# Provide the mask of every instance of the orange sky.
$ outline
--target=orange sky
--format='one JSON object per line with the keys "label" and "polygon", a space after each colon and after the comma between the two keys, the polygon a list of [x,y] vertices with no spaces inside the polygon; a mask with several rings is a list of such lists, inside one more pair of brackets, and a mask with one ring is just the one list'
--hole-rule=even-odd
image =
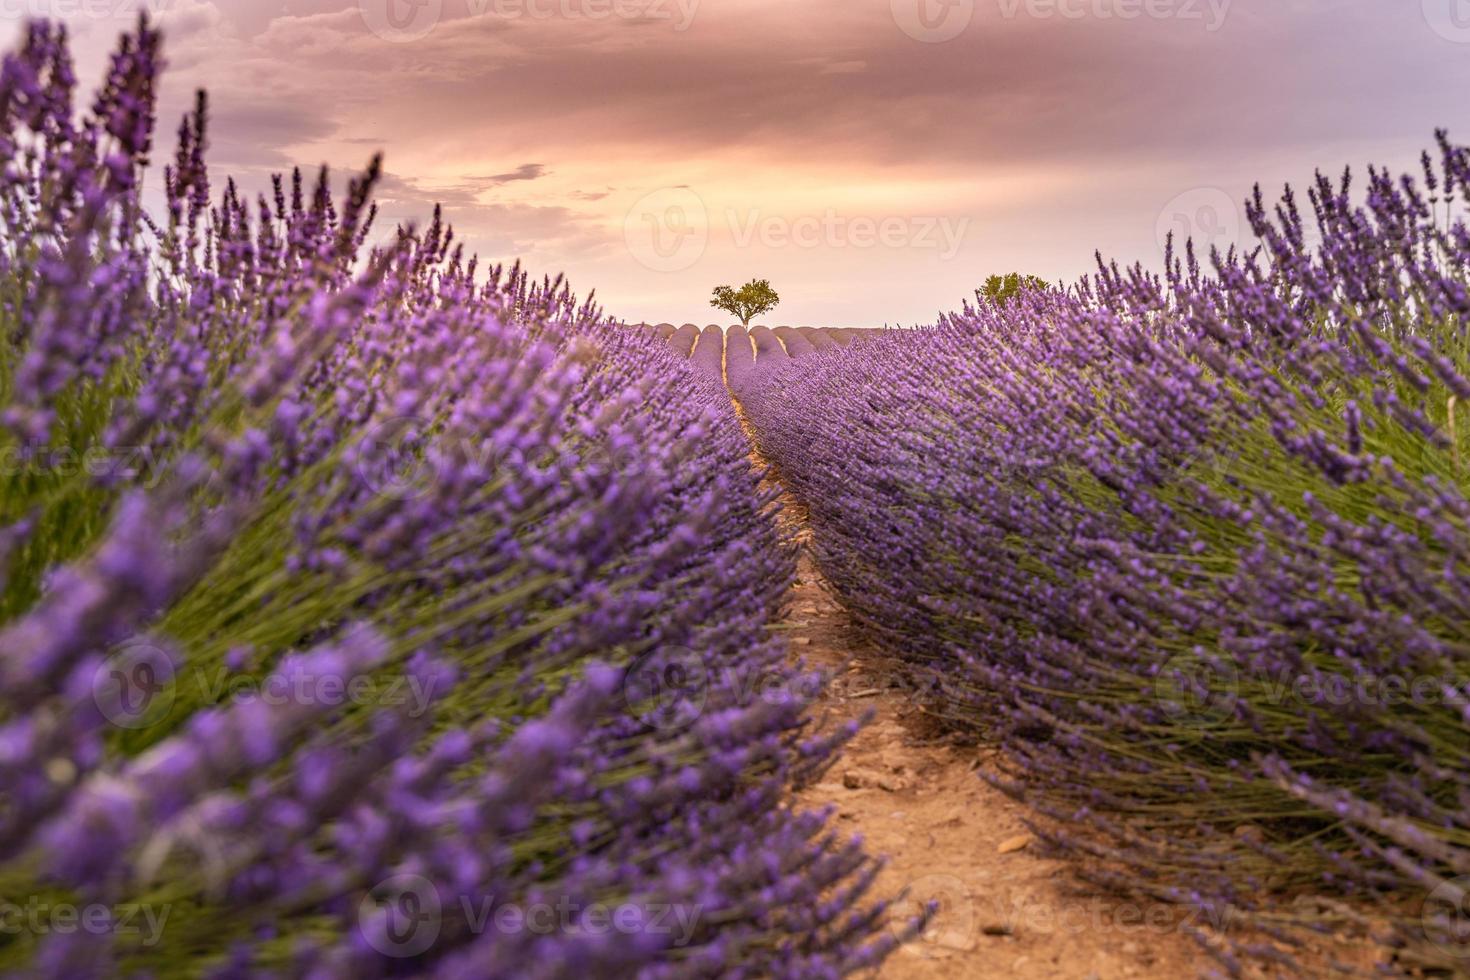
{"label": "orange sky", "polygon": [[1172,226],[1221,243],[1241,234],[1237,202],[1258,178],[1270,189],[1351,163],[1411,164],[1438,124],[1470,134],[1463,101],[1470,81],[1470,1],[1456,0],[359,0],[0,0],[12,38],[17,12],[64,14],[78,36],[81,78],[96,79],[101,51],[141,3],[162,11],[171,68],[162,118],[170,131],[194,86],[210,88],[215,110],[211,161],[252,188],[289,163],[355,168],[381,147],[389,175],[381,194],[389,222],[427,214],[436,199],[486,258],[524,258],[536,272],[565,270],[581,292],[594,287],[611,313],[633,320],[724,320],[706,303],[712,286],[768,277],[785,300],[770,322],[861,326],[926,322],[963,301],[988,273],[1016,270],[1067,280],[1091,269],[1093,251],[1158,265],[1160,230]]}

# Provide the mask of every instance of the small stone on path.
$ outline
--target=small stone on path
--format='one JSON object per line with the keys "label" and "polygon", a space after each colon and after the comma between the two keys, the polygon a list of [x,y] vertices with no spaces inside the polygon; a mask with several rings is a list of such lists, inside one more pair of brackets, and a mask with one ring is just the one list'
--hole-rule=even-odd
{"label": "small stone on path", "polygon": [[1022,834],[1007,839],[999,844],[997,848],[997,853],[1002,854],[1007,854],[1025,849],[1032,842],[1033,838],[1028,834]]}

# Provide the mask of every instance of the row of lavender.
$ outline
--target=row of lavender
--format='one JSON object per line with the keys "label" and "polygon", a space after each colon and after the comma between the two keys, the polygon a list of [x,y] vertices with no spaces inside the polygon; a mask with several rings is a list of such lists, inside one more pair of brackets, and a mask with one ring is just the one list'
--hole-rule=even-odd
{"label": "row of lavender", "polygon": [[37,24],[0,73],[0,626],[0,970],[71,978],[141,972],[158,976],[836,976],[877,960],[891,947],[883,905],[863,898],[877,866],[859,847],[781,805],[788,788],[820,771],[843,736],[810,733],[798,698],[752,697],[751,692],[805,687],[768,623],[794,569],[723,392],[646,332],[614,327],[560,285],[494,269],[485,284],[440,221],[368,250],[376,164],[334,205],[326,181],[277,180],[273,197],[250,201],[229,181],[215,199],[204,162],[205,102],[183,123],[159,219],[140,206],[162,42],[146,23],[123,40],[89,112],[77,117],[65,34]]}
{"label": "row of lavender", "polygon": [[665,341],[674,352],[691,360],[697,371],[706,376],[725,380],[738,399],[755,374],[758,360],[760,364],[758,375],[763,377],[791,358],[819,350],[840,349],[876,331],[860,329],[798,327],[780,326],[773,329],[763,325],[747,328],[741,325],[732,325],[727,329],[713,324],[700,329],[690,323],[677,328],[670,324],[645,325],[641,327]]}
{"label": "row of lavender", "polygon": [[702,329],[692,323],[677,327],[665,322],[655,325],[640,325],[667,342],[678,353],[689,356],[701,338],[739,332],[756,338],[771,333],[778,338],[783,350],[793,356],[806,351],[848,345],[855,337],[872,331],[853,328],[827,328],[779,326],[772,328],[763,325],[747,328],[737,325],[724,328],[712,323]]}
{"label": "row of lavender", "polygon": [[925,331],[885,333],[853,350],[808,354],[749,385],[742,401],[765,451],[810,509],[818,561],[853,615],[928,680],[934,710],[1003,744],[1008,764],[1000,783],[1049,817],[1040,830],[1057,847],[1101,861],[1100,881],[1196,909],[1227,936],[1198,933],[1232,971],[1252,955],[1290,964],[1299,931],[1363,925],[1403,968],[1470,969],[1470,588],[1470,291],[1470,230],[1458,216],[1470,193],[1470,152],[1441,139],[1437,158],[1426,153],[1422,180],[1371,170],[1365,196],[1320,176],[1311,190],[1315,230],[1290,192],[1272,209],[1258,192],[1247,208],[1261,250],[1213,257],[1208,274],[1190,250],[1161,277],[1108,264],[1069,291],[1037,289],[1001,304],[982,300]]}

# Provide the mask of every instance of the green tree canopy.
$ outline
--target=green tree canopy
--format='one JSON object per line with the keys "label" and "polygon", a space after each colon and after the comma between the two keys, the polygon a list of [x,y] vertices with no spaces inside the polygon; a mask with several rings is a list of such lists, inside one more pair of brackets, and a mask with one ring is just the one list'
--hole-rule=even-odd
{"label": "green tree canopy", "polygon": [[1014,296],[1023,290],[1044,289],[1048,287],[1047,283],[1039,277],[1017,273],[1011,273],[1003,275],[991,275],[977,292],[978,298],[1003,306]]}
{"label": "green tree canopy", "polygon": [[751,318],[768,312],[776,307],[780,301],[778,294],[770,285],[768,279],[752,280],[737,290],[727,286],[719,286],[714,289],[710,305],[728,312],[738,318],[743,326],[748,327]]}

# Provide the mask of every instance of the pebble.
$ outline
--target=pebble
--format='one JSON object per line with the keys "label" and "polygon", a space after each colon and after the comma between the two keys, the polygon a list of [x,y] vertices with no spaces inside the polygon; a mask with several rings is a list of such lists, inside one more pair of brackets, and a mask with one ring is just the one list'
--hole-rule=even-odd
{"label": "pebble", "polygon": [[1261,828],[1255,825],[1249,824],[1242,824],[1234,829],[1233,836],[1238,839],[1250,843],[1261,844],[1264,840],[1264,834]]}

